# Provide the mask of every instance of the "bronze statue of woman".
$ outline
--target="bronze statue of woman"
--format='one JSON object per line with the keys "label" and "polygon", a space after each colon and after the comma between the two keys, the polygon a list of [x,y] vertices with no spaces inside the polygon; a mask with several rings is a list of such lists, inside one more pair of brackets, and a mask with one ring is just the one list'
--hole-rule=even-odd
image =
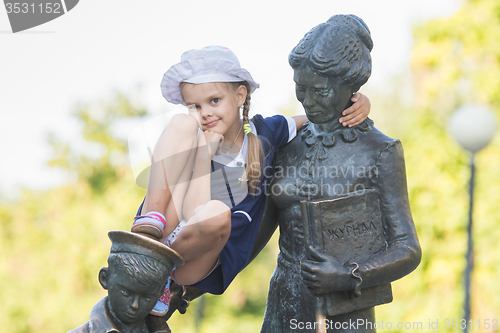
{"label": "bronze statue of woman", "polygon": [[[346,129],[339,122],[341,112],[349,106],[351,97],[370,77],[372,40],[368,27],[361,19],[353,15],[336,15],[308,32],[289,55],[289,62],[293,69],[297,98],[302,104],[309,121],[295,139],[279,151],[275,157],[273,179],[269,186],[269,198],[259,237],[260,245],[265,243],[277,223],[280,229],[280,250],[275,271],[271,280],[262,332],[315,332],[315,313],[319,311],[326,317],[325,327],[328,332],[374,332],[374,306],[392,301],[391,282],[408,274],[419,265],[421,252],[409,206],[403,152],[400,141],[388,137],[373,126],[373,122],[368,119],[358,126]],[[366,324],[353,326],[352,322]]]}

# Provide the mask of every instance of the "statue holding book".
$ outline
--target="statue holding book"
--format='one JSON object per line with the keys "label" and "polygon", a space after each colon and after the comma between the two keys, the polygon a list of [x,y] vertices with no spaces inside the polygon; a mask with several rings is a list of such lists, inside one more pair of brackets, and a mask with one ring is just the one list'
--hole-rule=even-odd
{"label": "statue holding book", "polygon": [[[358,126],[345,129],[339,122],[341,112],[349,106],[351,96],[368,80],[371,72],[370,52],[373,45],[368,27],[361,19],[353,15],[336,15],[308,32],[289,55],[289,63],[293,67],[297,98],[303,105],[309,121],[295,139],[277,153],[274,163],[274,177],[269,186],[269,199],[255,252],[266,243],[277,223],[280,229],[280,250],[275,271],[271,280],[262,332],[314,332],[323,330],[330,332],[375,332],[371,324],[375,322],[374,307],[392,301],[391,282],[408,274],[419,265],[421,253],[409,206],[403,152],[400,141],[388,137],[373,126],[373,122],[368,119]],[[367,324],[354,328],[344,323],[354,322]],[[323,322],[321,330],[313,324],[319,320]]]}

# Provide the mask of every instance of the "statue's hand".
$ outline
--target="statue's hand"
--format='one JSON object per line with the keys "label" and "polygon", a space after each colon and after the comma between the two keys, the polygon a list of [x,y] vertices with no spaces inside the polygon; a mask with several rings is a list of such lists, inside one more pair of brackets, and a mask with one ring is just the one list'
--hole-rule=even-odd
{"label": "statue's hand", "polygon": [[335,260],[332,256],[319,252],[310,246],[307,250],[307,257],[310,259],[304,260],[301,264],[302,272],[301,272],[304,282],[311,292],[316,295],[339,291],[344,291],[353,290],[355,286],[354,280],[351,278],[349,270],[340,263]]}
{"label": "statue's hand", "polygon": [[185,287],[177,284],[173,279],[170,286],[170,297],[169,309],[166,315],[164,317],[167,321],[177,309],[181,315],[185,313],[190,302],[190,300],[186,298]]}

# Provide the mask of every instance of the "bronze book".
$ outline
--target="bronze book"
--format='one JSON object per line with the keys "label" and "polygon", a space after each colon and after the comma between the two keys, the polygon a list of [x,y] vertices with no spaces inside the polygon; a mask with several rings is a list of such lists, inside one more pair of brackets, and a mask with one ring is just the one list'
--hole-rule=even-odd
{"label": "bronze book", "polygon": [[[301,201],[302,219],[304,230],[305,246],[311,246],[320,251],[331,256],[346,267],[353,262],[362,263],[386,249],[387,243],[382,220],[378,191],[374,189],[368,189],[350,193],[346,195],[332,199],[308,201]],[[390,284],[361,289],[361,296],[355,296],[353,291],[339,292],[332,293],[317,297],[316,302],[316,310],[327,316],[331,316],[369,308],[392,301],[392,292]]]}

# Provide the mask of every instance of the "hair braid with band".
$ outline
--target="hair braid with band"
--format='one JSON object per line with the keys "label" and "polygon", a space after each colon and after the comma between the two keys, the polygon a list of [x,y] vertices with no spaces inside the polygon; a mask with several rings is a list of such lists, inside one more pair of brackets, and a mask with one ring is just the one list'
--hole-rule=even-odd
{"label": "hair braid with band", "polygon": [[[243,181],[248,180],[249,192],[254,195],[256,191],[260,186],[262,174],[262,166],[264,162],[264,152],[262,144],[256,133],[250,132],[247,136],[248,140],[247,153],[247,164],[245,172],[242,178]],[[251,97],[249,84],[246,81],[236,83],[236,88],[242,85],[246,87],[247,93],[245,101],[243,105],[242,115],[243,125],[250,123],[249,114]]]}

